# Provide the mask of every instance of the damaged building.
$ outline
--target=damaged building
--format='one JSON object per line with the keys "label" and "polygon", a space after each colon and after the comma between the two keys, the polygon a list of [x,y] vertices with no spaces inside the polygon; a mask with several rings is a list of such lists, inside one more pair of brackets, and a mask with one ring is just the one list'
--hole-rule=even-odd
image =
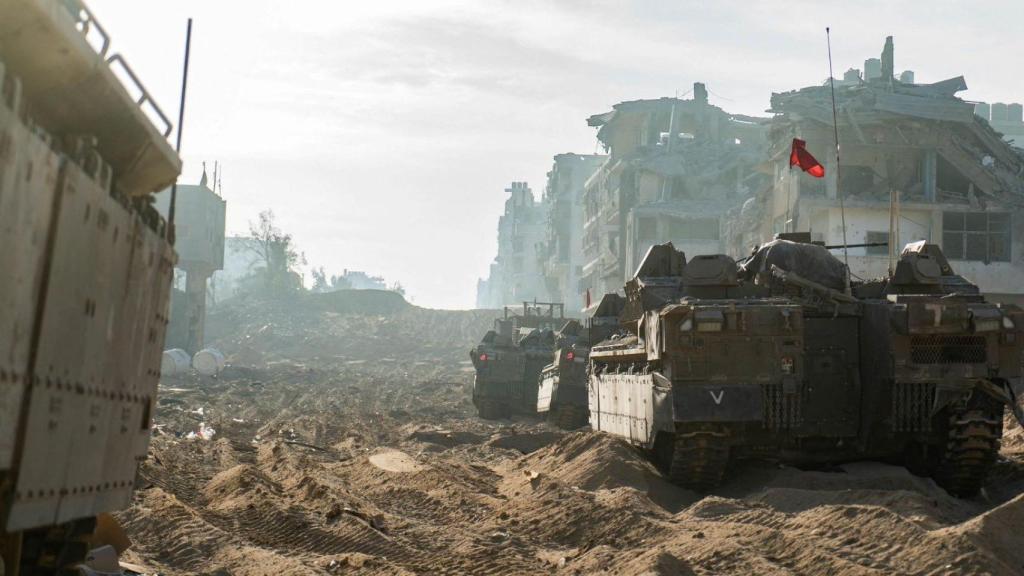
{"label": "damaged building", "polygon": [[555,156],[552,168],[547,174],[544,202],[548,205],[548,211],[545,238],[539,252],[547,290],[552,300],[564,303],[566,309],[572,313],[582,310],[585,305],[585,294],[579,289],[583,266],[582,238],[584,185],[602,164],[606,157],[602,155],[585,155],[566,153]]}
{"label": "damaged building", "polygon": [[705,85],[696,82],[691,99],[667,98],[630,101],[615,105],[611,111],[589,117],[588,125],[598,128],[597,136],[609,155],[585,185],[583,201],[582,262],[580,293],[590,293],[592,305],[605,293],[618,291],[651,245],[670,241],[688,254],[718,253],[724,250],[721,215],[770,183],[768,175],[758,169],[764,158],[767,119],[730,114],[709,103]]}
{"label": "damaged building", "polygon": [[[879,60],[880,73],[874,74],[874,58],[866,63],[866,75],[852,69],[834,83],[840,158],[838,167],[834,142],[832,96],[829,83],[772,95],[769,149],[772,184],[730,215],[728,251],[737,256],[748,254],[752,246],[782,232],[803,232],[826,244],[889,244],[850,248],[847,253],[853,278],[883,277],[892,265],[892,258],[906,243],[921,240],[940,244],[957,271],[975,282],[994,298],[1019,301],[1024,290],[1022,230],[1024,199],[1024,159],[973,106],[955,95],[967,87],[962,76],[929,84],[915,84],[912,73],[894,74],[894,49],[890,36]],[[825,167],[825,178],[818,179],[788,166],[792,139],[805,139],[807,148]]]}
{"label": "damaged building", "polygon": [[510,196],[506,199],[504,212],[498,221],[498,248],[496,257],[490,266],[488,278],[478,280],[476,306],[480,308],[500,308],[506,305],[521,304],[525,301],[547,300],[547,292],[538,250],[545,237],[548,206],[544,201],[537,202],[527,182],[513,182],[504,192]]}

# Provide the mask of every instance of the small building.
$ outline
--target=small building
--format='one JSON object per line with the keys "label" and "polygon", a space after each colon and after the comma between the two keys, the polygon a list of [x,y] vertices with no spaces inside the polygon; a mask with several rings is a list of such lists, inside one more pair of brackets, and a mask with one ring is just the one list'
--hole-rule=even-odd
{"label": "small building", "polygon": [[[175,249],[178,255],[177,269],[185,273],[185,307],[171,310],[171,324],[168,331],[168,345],[180,347],[194,353],[203,347],[208,281],[215,272],[224,267],[226,202],[208,184],[205,169],[199,185],[177,185],[175,208]],[[168,189],[156,194],[155,207],[165,218],[168,214],[172,190]]]}
{"label": "small building", "polygon": [[[967,86],[962,76],[924,85],[901,81],[893,75],[893,50],[890,36],[880,60],[881,74],[863,81],[836,83],[835,89],[841,157],[837,166],[834,140],[832,98],[829,83],[772,95],[770,142],[772,186],[731,214],[730,251],[737,256],[747,255],[752,244],[767,241],[779,232],[809,232],[812,239],[830,245],[853,244],[888,244],[847,249],[852,277],[871,278],[885,275],[905,243],[922,240],[939,244],[957,272],[972,280],[996,300],[1020,301],[1024,296],[1024,179],[1024,159],[989,122],[975,113],[975,106],[955,96]],[[805,139],[807,148],[825,167],[825,177],[819,180],[788,166],[792,139]]]}
{"label": "small building", "polygon": [[547,174],[544,202],[549,206],[544,241],[540,248],[540,258],[548,292],[552,300],[561,302],[570,313],[581,311],[586,305],[584,292],[580,284],[583,266],[582,238],[583,232],[583,200],[585,184],[607,158],[602,155],[585,155],[566,153],[555,156],[552,168]]}
{"label": "small building", "polygon": [[509,196],[505,203],[504,213],[498,220],[498,248],[496,257],[490,268],[488,278],[477,282],[477,308],[500,308],[506,305],[521,304],[525,301],[548,300],[548,296],[538,251],[544,240],[548,205],[544,202],[537,202],[527,182],[514,182],[505,191]]}
{"label": "small building", "polygon": [[708,92],[703,84],[695,83],[692,99],[666,98],[621,102],[612,111],[588,117],[588,125],[598,128],[597,137],[609,154],[599,169],[587,181],[584,192],[581,291],[590,294],[593,305],[607,292],[620,292],[650,246],[670,241],[689,255],[719,253],[724,249],[721,218],[728,209],[739,204],[769,183],[769,177],[759,166],[763,160],[767,119],[730,114],[708,102]]}

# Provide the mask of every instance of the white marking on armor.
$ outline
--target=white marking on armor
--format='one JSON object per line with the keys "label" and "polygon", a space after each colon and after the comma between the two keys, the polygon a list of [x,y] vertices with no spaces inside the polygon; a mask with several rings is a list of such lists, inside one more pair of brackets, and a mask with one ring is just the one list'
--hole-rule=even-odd
{"label": "white marking on armor", "polygon": [[720,390],[717,394],[713,391],[708,391],[714,401],[716,405],[720,405],[724,396],[724,390]]}

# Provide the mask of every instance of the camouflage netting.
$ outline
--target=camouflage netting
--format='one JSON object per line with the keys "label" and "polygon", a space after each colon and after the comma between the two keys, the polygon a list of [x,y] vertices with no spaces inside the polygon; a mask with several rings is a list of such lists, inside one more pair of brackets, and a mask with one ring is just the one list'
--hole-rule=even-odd
{"label": "camouflage netting", "polygon": [[752,257],[740,266],[742,278],[752,280],[762,271],[770,271],[772,264],[806,279],[839,291],[844,290],[846,282],[845,265],[822,246],[813,244],[799,243],[783,240],[774,240],[759,247]]}

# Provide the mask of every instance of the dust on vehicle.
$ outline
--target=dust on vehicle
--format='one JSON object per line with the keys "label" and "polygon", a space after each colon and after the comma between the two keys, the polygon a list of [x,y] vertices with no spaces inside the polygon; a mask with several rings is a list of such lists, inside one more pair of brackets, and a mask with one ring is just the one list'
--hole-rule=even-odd
{"label": "dust on vehicle", "polygon": [[1020,377],[1019,309],[989,304],[967,282],[948,273],[946,285],[933,274],[928,282],[907,272],[909,267],[937,268],[922,249],[907,249],[893,278],[850,287],[844,265],[821,246],[778,239],[765,245],[741,266],[726,255],[698,256],[691,261],[669,244],[652,247],[627,289],[627,304],[621,321],[629,330],[593,347],[589,401],[592,427],[623,437],[651,451],[673,481],[689,488],[706,489],[722,483],[732,460],[757,457],[808,465],[871,458],[898,460],[927,473],[955,495],[976,493],[997,450],[1004,406],[1012,401],[1008,381]]}
{"label": "dust on vehicle", "polygon": [[550,361],[555,344],[555,331],[565,323],[564,306],[559,303],[524,302],[522,308],[506,307],[502,318],[496,320],[495,325],[469,353],[475,369],[472,399],[480,417],[487,419],[505,418],[515,414],[536,414],[540,372]]}

